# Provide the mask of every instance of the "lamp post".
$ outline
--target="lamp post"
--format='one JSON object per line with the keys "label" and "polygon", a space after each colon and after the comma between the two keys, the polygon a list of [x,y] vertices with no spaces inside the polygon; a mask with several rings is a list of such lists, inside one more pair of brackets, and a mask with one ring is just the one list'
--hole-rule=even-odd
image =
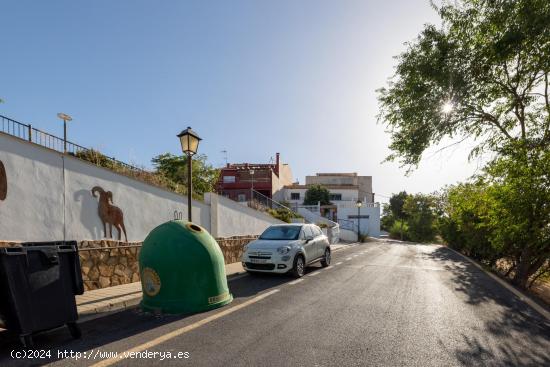
{"label": "lamp post", "polygon": [[67,153],[67,121],[72,121],[72,117],[64,113],[58,113],[56,116],[64,121],[64,153]]}
{"label": "lamp post", "polygon": [[361,241],[360,236],[360,211],[362,204],[362,202],[359,198],[356,203],[356,205],[358,209],[358,213],[357,217],[358,223],[358,232],[357,230],[358,236],[358,241]]}
{"label": "lamp post", "polygon": [[187,182],[188,208],[188,221],[192,222],[192,160],[192,156],[197,153],[199,143],[202,139],[189,127],[177,135],[180,140],[182,151],[187,155],[188,159],[188,178]]}
{"label": "lamp post", "polygon": [[252,180],[251,189],[250,202],[254,201],[253,200],[254,184],[254,176],[255,172],[252,168],[249,172],[251,176],[251,182]]}

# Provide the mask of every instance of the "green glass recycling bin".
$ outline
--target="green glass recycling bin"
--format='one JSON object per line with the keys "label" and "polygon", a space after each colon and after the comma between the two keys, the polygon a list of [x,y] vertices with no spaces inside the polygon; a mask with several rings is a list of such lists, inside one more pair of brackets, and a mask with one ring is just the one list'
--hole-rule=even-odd
{"label": "green glass recycling bin", "polygon": [[143,296],[141,307],[144,311],[169,314],[183,314],[200,312],[220,307],[231,302],[233,298],[229,291],[227,283],[223,253],[214,238],[203,228],[190,222],[180,221],[169,221],[153,229],[144,241],[140,254],[139,259]]}

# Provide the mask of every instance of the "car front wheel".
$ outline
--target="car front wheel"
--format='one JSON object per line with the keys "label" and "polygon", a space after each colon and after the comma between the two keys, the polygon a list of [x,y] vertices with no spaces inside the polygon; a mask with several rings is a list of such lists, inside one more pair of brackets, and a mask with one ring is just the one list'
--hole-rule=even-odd
{"label": "car front wheel", "polygon": [[299,278],[303,276],[305,271],[305,263],[304,259],[302,255],[297,255],[294,261],[294,266],[292,270],[292,274],[294,277]]}
{"label": "car front wheel", "polygon": [[330,249],[326,248],[325,251],[324,256],[321,261],[321,265],[324,267],[328,267],[330,265],[331,259],[331,254]]}

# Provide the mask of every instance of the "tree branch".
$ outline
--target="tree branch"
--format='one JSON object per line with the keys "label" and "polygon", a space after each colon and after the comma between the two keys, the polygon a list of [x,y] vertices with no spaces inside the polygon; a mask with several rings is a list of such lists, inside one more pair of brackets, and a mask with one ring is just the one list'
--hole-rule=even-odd
{"label": "tree branch", "polygon": [[548,114],[547,119],[545,130],[541,144],[542,145],[546,142],[549,137],[550,131],[550,106],[549,87],[549,83],[548,72],[545,72],[544,77],[545,77],[545,81],[544,96],[546,108]]}

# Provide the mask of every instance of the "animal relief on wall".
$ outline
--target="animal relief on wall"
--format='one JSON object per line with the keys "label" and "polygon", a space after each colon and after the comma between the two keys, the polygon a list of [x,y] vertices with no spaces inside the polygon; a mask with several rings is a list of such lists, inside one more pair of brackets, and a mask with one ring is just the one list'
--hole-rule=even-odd
{"label": "animal relief on wall", "polygon": [[6,171],[4,165],[2,161],[0,161],[0,201],[2,201],[6,199],[7,193],[7,178]]}
{"label": "animal relief on wall", "polygon": [[[113,225],[118,231],[118,240],[121,240],[121,233],[124,232],[126,243],[127,241],[127,236],[123,218],[123,211],[118,207],[113,205],[113,195],[111,191],[105,191],[102,187],[96,186],[91,189],[93,197],[99,194],[98,214],[103,224],[104,230],[104,234],[106,238],[113,238],[112,231]],[[109,224],[109,236],[107,236],[107,224]]]}

